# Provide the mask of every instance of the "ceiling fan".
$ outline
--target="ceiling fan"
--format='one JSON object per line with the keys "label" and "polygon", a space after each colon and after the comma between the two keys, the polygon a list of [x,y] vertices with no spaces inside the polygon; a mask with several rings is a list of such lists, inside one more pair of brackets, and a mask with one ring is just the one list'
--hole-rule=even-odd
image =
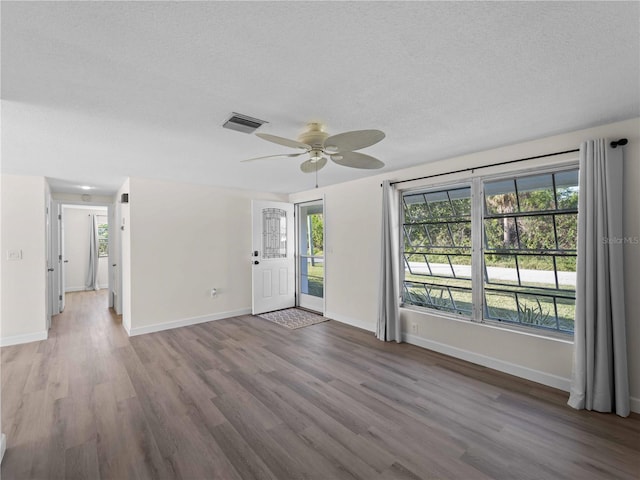
{"label": "ceiling fan", "polygon": [[297,157],[309,154],[309,158],[299,166],[304,173],[313,173],[323,168],[327,163],[327,157],[337,164],[348,167],[363,169],[378,169],[384,166],[383,162],[371,156],[356,151],[375,144],[382,140],[385,136],[384,132],[377,130],[362,130],[346,132],[330,136],[325,130],[324,125],[320,123],[308,123],[305,131],[297,139],[293,140],[265,133],[255,133],[258,137],[277,144],[305,151],[297,153],[286,153],[253,158],[245,160],[243,162],[282,157]]}

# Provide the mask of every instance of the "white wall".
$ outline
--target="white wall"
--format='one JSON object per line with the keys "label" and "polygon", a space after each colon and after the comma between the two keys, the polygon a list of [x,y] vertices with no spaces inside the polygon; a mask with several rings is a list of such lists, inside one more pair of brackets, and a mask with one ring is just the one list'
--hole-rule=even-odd
{"label": "white wall", "polygon": [[[504,161],[578,148],[581,141],[598,137],[628,138],[630,143],[625,149],[625,236],[640,240],[640,118],[444,160],[374,177],[290,195],[290,202],[300,202],[316,198],[324,193],[326,197],[326,316],[372,331],[376,329],[380,244],[381,192],[380,184],[383,179],[401,180]],[[573,342],[541,337],[534,335],[403,309],[401,313],[405,338],[410,342],[564,389],[568,388],[572,362]],[[640,324],[637,320],[640,316],[640,245],[628,244],[625,248],[625,287],[631,395],[633,411],[640,411]],[[571,154],[517,165],[513,168],[551,164],[577,155]],[[418,324],[418,334],[409,335],[407,327],[410,321]],[[493,173],[499,169],[485,169],[482,173]],[[464,178],[462,174],[445,179]],[[444,177],[433,182],[445,182]]]}
{"label": "white wall", "polygon": [[116,195],[116,232],[118,232],[116,238],[116,253],[114,261],[117,265],[114,275],[117,279],[117,284],[115,293],[120,297],[115,303],[120,308],[116,308],[116,312],[123,314],[123,325],[127,333],[131,334],[131,236],[130,207],[129,203],[121,203],[122,193],[130,193],[130,181],[128,178],[120,188]]}
{"label": "white wall", "polygon": [[[2,175],[1,203],[2,247],[0,254],[0,262],[2,279],[0,333],[0,344],[7,345],[47,339],[46,320],[46,290],[45,211],[45,201],[46,183],[44,177],[7,175]],[[11,261],[7,259],[8,250],[21,250],[22,260]]]}
{"label": "white wall", "polygon": [[113,203],[113,198],[109,196],[95,195],[90,195],[91,199],[86,201],[82,199],[83,195],[81,194],[64,193],[58,192],[52,192],[52,198],[57,201],[61,203],[79,204],[96,205],[105,205]]}
{"label": "white wall", "polygon": [[[130,204],[131,335],[250,312],[251,300],[251,199],[287,200],[282,196],[170,182],[130,178]],[[218,292],[216,299],[210,296],[211,288],[216,288]]]}
{"label": "white wall", "polygon": [[[67,263],[64,263],[65,273],[65,292],[79,291],[86,290],[86,283],[89,264],[89,250],[91,215],[99,215],[99,223],[108,223],[107,207],[96,207],[63,205],[63,218],[65,233],[64,244],[64,255]],[[108,288],[108,257],[100,257],[98,263],[98,283],[100,288]]]}

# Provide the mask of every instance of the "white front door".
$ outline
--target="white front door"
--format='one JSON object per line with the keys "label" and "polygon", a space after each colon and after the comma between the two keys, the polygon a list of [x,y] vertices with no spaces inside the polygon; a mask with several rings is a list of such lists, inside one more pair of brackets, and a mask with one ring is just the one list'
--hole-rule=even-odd
{"label": "white front door", "polygon": [[294,254],[295,248],[294,209],[293,204],[278,202],[253,200],[252,205],[252,311],[253,315],[295,306],[295,261]]}

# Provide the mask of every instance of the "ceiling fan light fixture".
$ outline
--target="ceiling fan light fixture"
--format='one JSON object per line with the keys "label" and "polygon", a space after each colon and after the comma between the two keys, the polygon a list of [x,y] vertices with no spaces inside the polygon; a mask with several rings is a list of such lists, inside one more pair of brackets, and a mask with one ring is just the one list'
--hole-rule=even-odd
{"label": "ceiling fan light fixture", "polygon": [[332,160],[336,160],[339,161],[343,159],[344,157],[341,155],[332,155]]}
{"label": "ceiling fan light fixture", "polygon": [[322,152],[318,150],[314,150],[310,152],[310,159],[312,162],[316,162],[323,158],[322,156]]}

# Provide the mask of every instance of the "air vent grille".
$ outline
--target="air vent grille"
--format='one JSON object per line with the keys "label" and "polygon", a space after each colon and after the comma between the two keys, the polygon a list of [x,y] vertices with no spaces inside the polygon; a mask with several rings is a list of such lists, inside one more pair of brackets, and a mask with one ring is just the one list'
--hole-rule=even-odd
{"label": "air vent grille", "polygon": [[234,112],[230,118],[223,124],[223,127],[245,133],[252,133],[256,131],[259,127],[268,122],[266,121],[251,117],[246,115],[240,114]]}

